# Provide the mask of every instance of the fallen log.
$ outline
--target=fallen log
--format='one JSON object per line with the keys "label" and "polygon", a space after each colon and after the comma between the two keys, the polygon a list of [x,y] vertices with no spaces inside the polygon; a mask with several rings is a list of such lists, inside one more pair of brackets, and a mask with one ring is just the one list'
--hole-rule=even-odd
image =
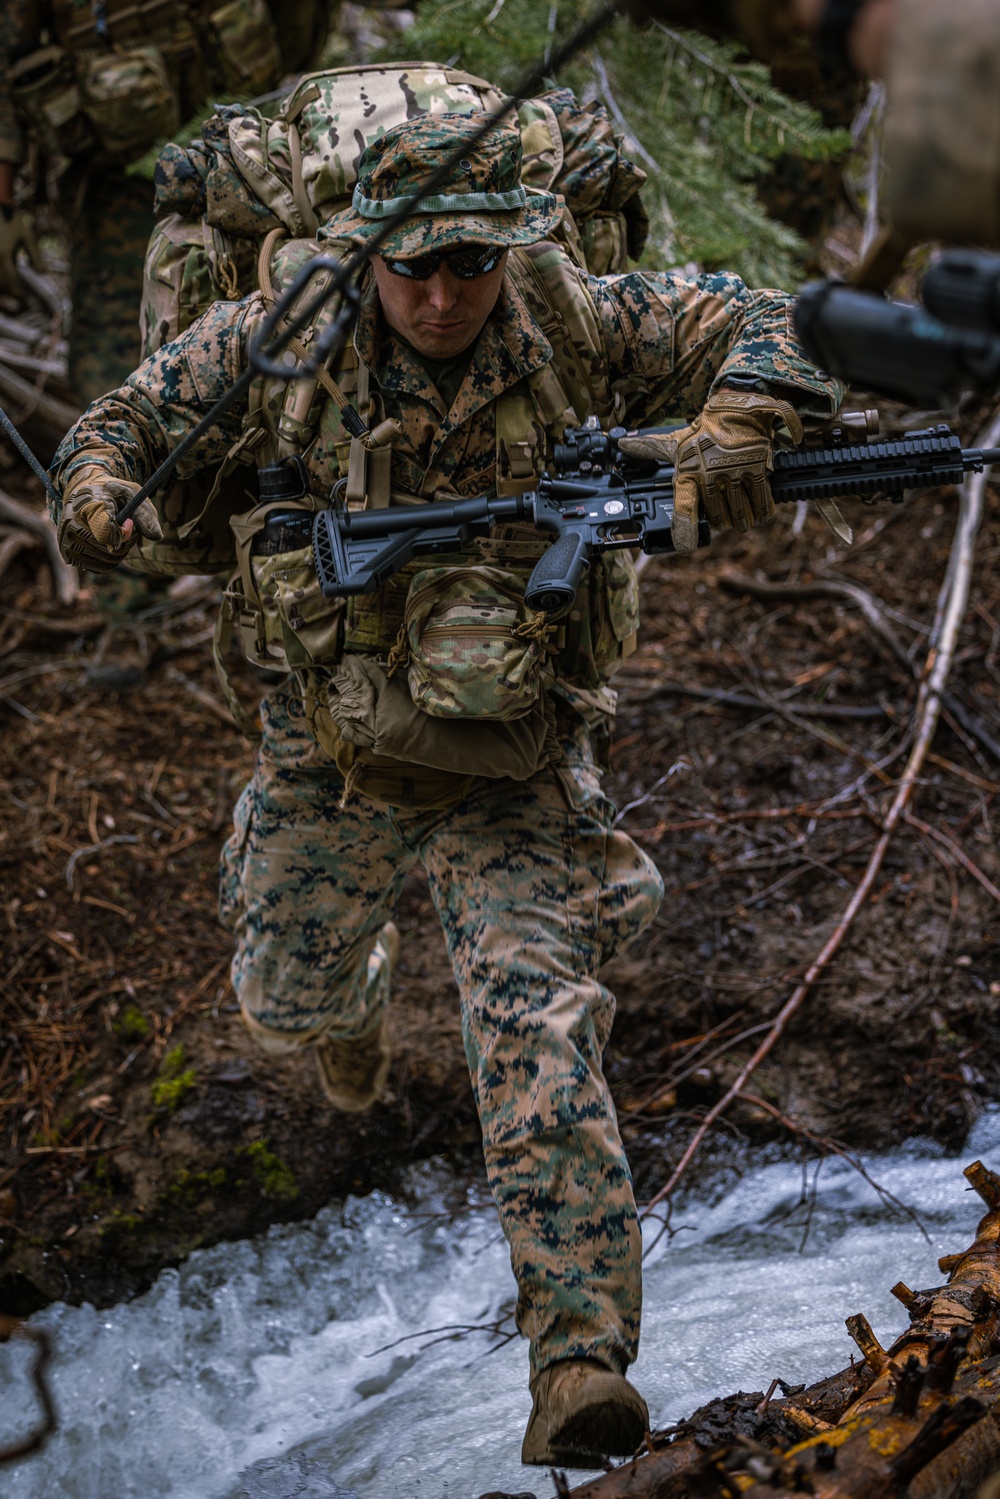
{"label": "fallen log", "polygon": [[911,1315],[910,1327],[885,1350],[861,1313],[847,1318],[848,1329],[863,1355],[862,1362],[802,1391],[787,1391],[782,1399],[742,1394],[715,1401],[669,1432],[648,1437],[646,1454],[566,1493],[577,1499],[785,1499],[807,1492],[819,1499],[876,1499],[905,1493],[909,1499],[973,1499],[983,1482],[1000,1469],[1000,1177],[977,1160],[964,1173],[988,1208],[970,1248],[938,1262],[947,1284],[915,1292],[901,1282],[891,1289]]}

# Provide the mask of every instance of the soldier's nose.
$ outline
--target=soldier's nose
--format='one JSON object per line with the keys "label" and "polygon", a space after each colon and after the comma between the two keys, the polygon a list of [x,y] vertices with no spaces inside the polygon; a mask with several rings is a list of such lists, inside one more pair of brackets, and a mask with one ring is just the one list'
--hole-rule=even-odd
{"label": "soldier's nose", "polygon": [[428,301],[437,311],[448,311],[456,305],[461,288],[459,282],[443,264],[424,284]]}

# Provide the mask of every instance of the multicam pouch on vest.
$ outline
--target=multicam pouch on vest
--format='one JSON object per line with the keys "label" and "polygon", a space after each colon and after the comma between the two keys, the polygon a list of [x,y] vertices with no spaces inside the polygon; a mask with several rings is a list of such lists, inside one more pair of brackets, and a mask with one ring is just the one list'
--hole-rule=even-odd
{"label": "multicam pouch on vest", "polygon": [[256,95],[266,91],[282,73],[282,63],[275,30],[265,0],[231,0],[210,12],[207,19],[209,35],[214,43],[214,70],[224,88],[236,95]]}
{"label": "multicam pouch on vest", "polygon": [[613,673],[635,650],[639,619],[639,600],[638,581],[633,562],[627,550],[594,555],[571,609],[559,620],[566,630],[567,644],[555,659],[557,677],[586,689],[596,689],[606,685]]}
{"label": "multicam pouch on vest", "polygon": [[343,651],[344,601],[323,596],[316,570],[311,539],[313,512],[307,498],[299,507],[282,500],[258,504],[248,514],[231,519],[240,571],[228,587],[226,608],[237,625],[248,660],[266,669],[282,672],[317,665],[329,665],[338,662]]}
{"label": "multicam pouch on vest", "polygon": [[372,657],[348,656],[334,671],[312,670],[299,673],[310,730],[322,748],[333,758],[345,779],[345,797],[355,790],[377,801],[399,806],[443,806],[458,799],[477,778],[524,780],[560,757],[554,708],[548,700],[539,697],[526,715],[505,722],[449,721],[430,717],[412,702],[405,682],[398,675],[390,679],[384,667]]}
{"label": "multicam pouch on vest", "polygon": [[390,666],[407,663],[407,680],[414,705],[430,717],[506,721],[520,718],[531,710],[541,692],[548,643],[555,629],[541,612],[528,609],[523,600],[526,575],[488,566],[475,565],[458,567],[429,567],[415,573],[406,601],[400,647],[390,658]]}
{"label": "multicam pouch on vest", "polygon": [[72,155],[93,145],[93,134],[84,111],[71,56],[61,46],[49,45],[32,52],[13,63],[9,71],[11,94],[19,118],[30,125],[33,136],[47,153]]}
{"label": "multicam pouch on vest", "polygon": [[78,76],[82,104],[102,148],[113,155],[132,156],[148,147],[149,143],[176,130],[180,123],[179,101],[160,49],[153,46],[138,46],[125,49],[83,55],[78,62]]}

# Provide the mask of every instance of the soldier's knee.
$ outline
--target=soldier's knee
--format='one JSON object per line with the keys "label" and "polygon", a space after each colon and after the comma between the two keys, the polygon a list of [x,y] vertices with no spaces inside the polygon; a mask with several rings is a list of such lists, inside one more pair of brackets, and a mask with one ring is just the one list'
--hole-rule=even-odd
{"label": "soldier's knee", "polygon": [[656,916],[664,897],[664,881],[654,861],[625,833],[615,832],[609,835],[605,873],[601,892],[599,938],[605,962],[643,930]]}

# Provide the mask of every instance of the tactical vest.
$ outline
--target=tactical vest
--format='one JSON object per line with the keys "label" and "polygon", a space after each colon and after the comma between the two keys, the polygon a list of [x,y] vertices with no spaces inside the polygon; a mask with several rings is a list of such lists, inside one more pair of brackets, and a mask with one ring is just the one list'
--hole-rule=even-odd
{"label": "tactical vest", "polygon": [[[149,355],[180,334],[217,299],[236,300],[258,289],[262,243],[268,234],[306,240],[334,212],[348,205],[361,151],[387,129],[420,112],[468,113],[495,106],[500,96],[490,83],[436,63],[414,62],[337,69],[304,75],[273,120],[242,106],[226,106],[202,124],[202,138],[187,147],[165,146],[156,167],[157,224],[147,250],[140,316],[144,353]],[[647,226],[639,191],[646,174],[629,160],[602,106],[579,106],[570,90],[560,89],[523,103],[517,114],[523,149],[522,179],[529,189],[561,194],[565,208],[554,235],[576,263],[596,276],[621,271],[641,252]],[[164,540],[135,549],[129,563],[139,570],[168,574],[230,572],[235,558],[227,518],[246,508],[246,470],[232,462],[221,479],[175,481],[156,498]],[[317,387],[295,382],[283,407],[279,437],[295,443],[299,430],[315,426],[305,392]],[[502,452],[513,455],[514,476],[530,471],[511,445],[521,441],[522,415]],[[211,485],[213,503],[204,503]]]}
{"label": "tactical vest", "polygon": [[[309,535],[308,517],[328,503],[328,497],[305,494],[299,502],[304,521],[297,540],[272,550],[262,544],[270,518],[280,510],[287,522],[288,501],[265,501],[230,519],[240,566],[225,595],[218,659],[230,636],[238,636],[249,660],[276,672],[330,670],[346,655],[360,654],[392,659],[413,635],[415,595],[431,574],[425,558],[413,561],[375,593],[345,600],[325,598],[319,587]],[[608,381],[603,361],[580,357],[604,346],[601,325],[584,277],[559,247],[545,243],[511,251],[506,271],[553,351],[552,358],[495,401],[496,488],[503,495],[532,489],[563,431],[592,416],[606,426],[622,416],[622,401]],[[294,458],[306,453],[325,415],[324,439],[334,421],[334,445],[347,505],[362,508],[404,503],[433,503],[434,496],[399,493],[391,485],[391,435],[378,436],[381,413],[368,370],[349,345],[323,376],[287,382],[264,378],[254,382],[244,433],[225,462],[214,506],[241,465]],[[523,639],[535,638],[545,655],[547,678],[587,690],[600,689],[633,648],[638,622],[638,588],[629,553],[617,550],[594,559],[570,612],[556,621],[526,620],[518,628]],[[523,592],[529,573],[550,542],[528,526],[510,526],[477,543],[473,552],[435,560],[434,585],[441,596],[456,595],[448,577],[485,568],[491,590]],[[271,243],[266,244],[261,269],[263,304],[273,303],[317,249],[311,241],[285,243],[271,259]],[[327,404],[347,398],[375,429],[375,449],[349,434]],[[303,347],[319,336],[337,312],[328,304],[300,337]],[[452,710],[440,704],[431,710],[441,716]]]}

